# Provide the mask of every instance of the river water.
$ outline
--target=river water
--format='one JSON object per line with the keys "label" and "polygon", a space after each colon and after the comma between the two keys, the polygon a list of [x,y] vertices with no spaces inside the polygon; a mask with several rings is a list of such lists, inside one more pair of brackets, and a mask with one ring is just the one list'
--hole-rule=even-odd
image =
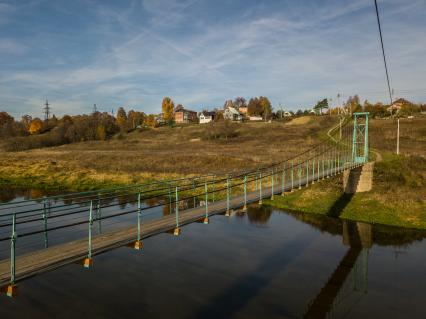
{"label": "river water", "polygon": [[[2,294],[0,298],[0,318],[383,318],[426,318],[426,247],[425,232],[351,222],[308,214],[290,214],[279,210],[253,205],[244,213],[237,213],[230,217],[220,215],[212,217],[209,225],[196,223],[183,227],[181,236],[177,237],[165,233],[145,240],[143,251],[137,251],[124,247],[94,257],[94,267],[88,270],[76,263],[26,280],[19,284],[19,296],[11,299]],[[40,195],[38,191],[18,191],[9,189],[0,192],[0,200],[5,201]]]}

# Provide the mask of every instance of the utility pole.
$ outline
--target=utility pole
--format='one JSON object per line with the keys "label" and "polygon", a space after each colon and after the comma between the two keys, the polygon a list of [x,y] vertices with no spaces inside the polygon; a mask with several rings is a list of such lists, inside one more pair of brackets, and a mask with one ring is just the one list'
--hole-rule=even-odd
{"label": "utility pole", "polygon": [[280,102],[279,105],[281,112],[280,117],[282,120],[283,116],[283,110],[282,105]]}
{"label": "utility pole", "polygon": [[397,150],[396,152],[398,156],[400,152],[400,120],[398,117],[397,122]]}
{"label": "utility pole", "polygon": [[340,116],[340,98],[341,96],[339,92],[337,95],[337,102],[338,106],[337,104],[338,109],[338,113]]}
{"label": "utility pole", "polygon": [[93,107],[93,113],[97,113],[98,112],[96,104],[94,104]]}
{"label": "utility pole", "polygon": [[43,107],[45,121],[48,121],[50,116],[50,109],[49,104],[47,98],[46,101],[44,105],[44,109]]}

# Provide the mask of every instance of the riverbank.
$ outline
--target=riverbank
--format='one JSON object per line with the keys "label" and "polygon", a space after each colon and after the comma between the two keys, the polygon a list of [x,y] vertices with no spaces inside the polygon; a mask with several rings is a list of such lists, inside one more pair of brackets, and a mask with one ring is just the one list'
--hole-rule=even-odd
{"label": "riverbank", "polygon": [[295,191],[284,196],[275,196],[274,200],[265,200],[264,204],[290,211],[294,211],[331,216],[356,221],[362,221],[374,224],[379,224],[418,229],[426,229],[426,159],[414,156],[405,157],[388,154],[383,154],[383,161],[376,163],[374,168],[373,191],[351,195],[342,193],[342,175],[330,178],[300,190]]}

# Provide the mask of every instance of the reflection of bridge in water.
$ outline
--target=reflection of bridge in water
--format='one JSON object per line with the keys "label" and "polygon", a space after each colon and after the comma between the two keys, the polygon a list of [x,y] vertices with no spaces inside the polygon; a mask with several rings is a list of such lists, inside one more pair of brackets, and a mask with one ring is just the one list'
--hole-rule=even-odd
{"label": "reflection of bridge in water", "polygon": [[317,296],[311,301],[303,318],[340,318],[353,307],[367,291],[368,277],[368,251],[372,244],[372,226],[364,223],[350,223],[343,221],[343,243],[349,246],[348,250]]}

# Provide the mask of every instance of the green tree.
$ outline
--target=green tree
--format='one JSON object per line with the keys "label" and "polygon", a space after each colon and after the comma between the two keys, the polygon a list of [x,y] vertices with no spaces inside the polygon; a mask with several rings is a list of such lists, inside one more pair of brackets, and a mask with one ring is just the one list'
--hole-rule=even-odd
{"label": "green tree", "polygon": [[317,115],[318,114],[322,114],[322,110],[324,109],[328,109],[329,108],[328,101],[326,98],[322,100],[317,102],[317,103],[313,108]]}

